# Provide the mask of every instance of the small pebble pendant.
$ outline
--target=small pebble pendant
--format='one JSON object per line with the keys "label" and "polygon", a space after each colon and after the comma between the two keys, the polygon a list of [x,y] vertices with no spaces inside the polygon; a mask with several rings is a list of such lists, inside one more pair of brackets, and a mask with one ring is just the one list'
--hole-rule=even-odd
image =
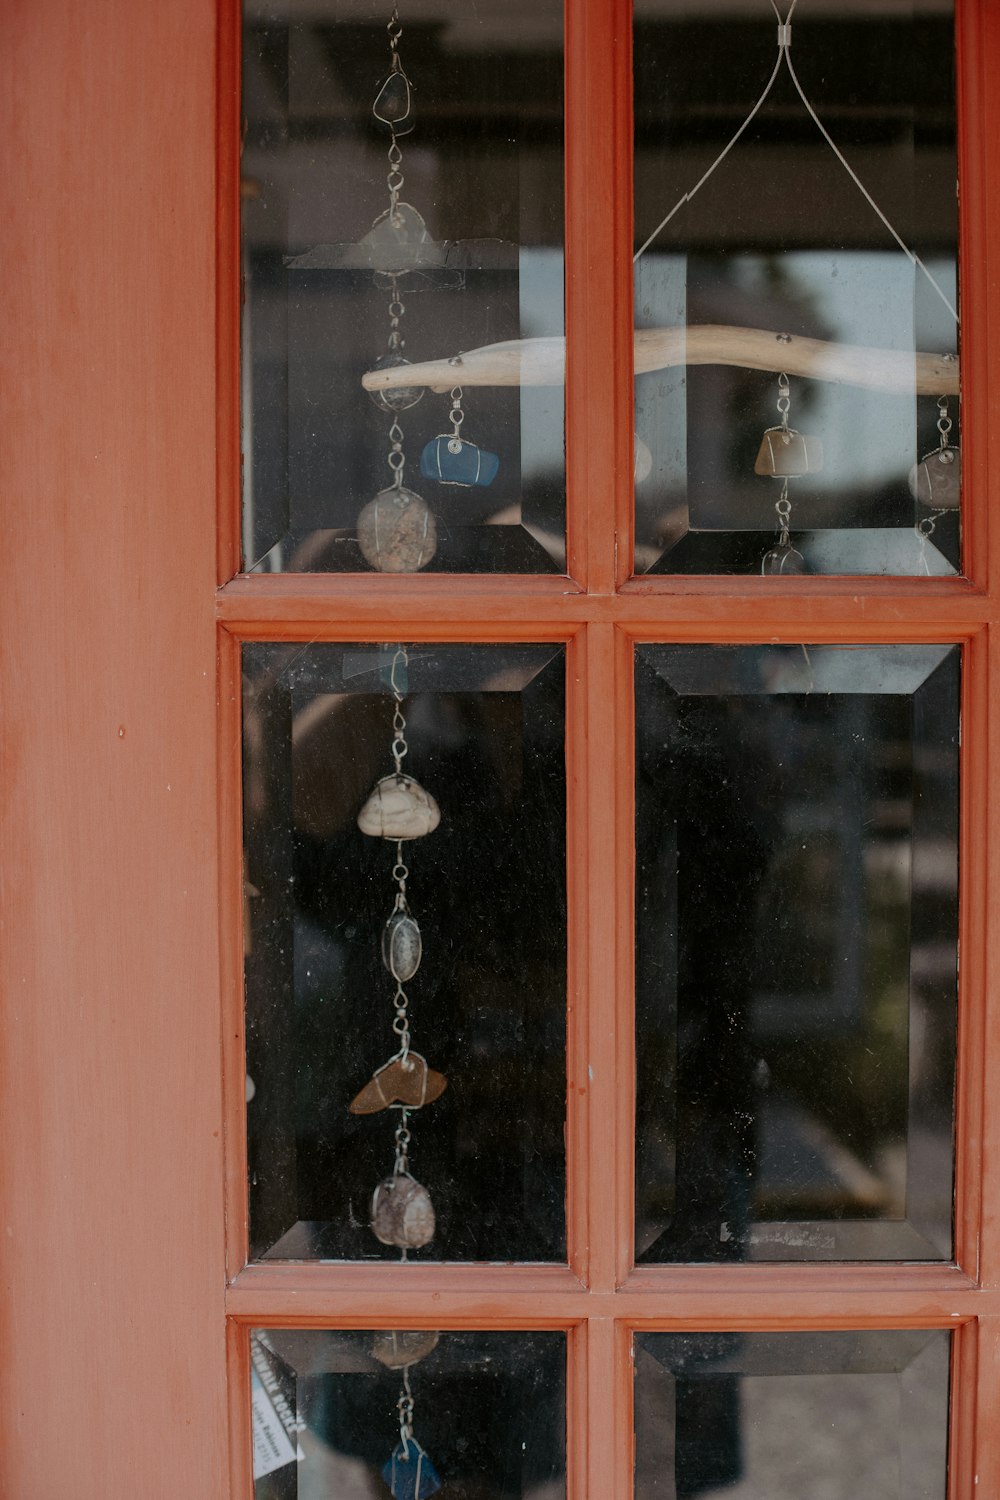
{"label": "small pebble pendant", "polygon": [[357,522],[357,538],[360,549],[367,562],[379,571],[397,573],[418,571],[431,561],[436,551],[437,532],[433,516],[422,498],[403,485],[383,490],[362,509]]}
{"label": "small pebble pendant", "polygon": [[[372,390],[367,393],[375,406],[386,413],[397,413],[410,409],[420,401],[424,394],[424,388],[415,386],[396,387]],[[408,366],[411,362],[402,355],[392,353],[381,356],[372,367],[377,371],[393,370]]]}
{"label": "small pebble pendant", "polygon": [[912,495],[917,501],[935,510],[950,510],[959,508],[961,475],[960,452],[956,447],[946,446],[926,455],[910,470],[909,487]]}
{"label": "small pebble pendant", "polygon": [[425,836],[436,829],[440,821],[440,810],[434,798],[412,778],[399,771],[380,780],[358,814],[358,828],[367,835],[394,841],[408,840]]}
{"label": "small pebble pendant", "polygon": [[806,572],[806,565],[803,555],[788,543],[783,543],[772,548],[764,556],[761,566],[762,576],[772,576],[802,574]]}
{"label": "small pebble pendant", "polygon": [[429,1330],[386,1330],[375,1334],[372,1350],[373,1356],[386,1367],[392,1369],[408,1368],[422,1360],[436,1348],[440,1336],[438,1332]]}
{"label": "small pebble pendant", "polygon": [[404,1170],[384,1179],[375,1189],[372,1202],[372,1230],[381,1243],[402,1249],[421,1248],[433,1239],[436,1225],[434,1209],[428,1191]]}
{"label": "small pebble pendant", "polygon": [[382,956],[385,967],[399,983],[407,983],[417,972],[422,958],[422,942],[419,926],[407,910],[399,909],[393,912],[384,927],[382,937]]}
{"label": "small pebble pendant", "polygon": [[378,122],[389,127],[395,135],[404,135],[413,130],[415,122],[412,105],[411,87],[407,77],[398,66],[387,76],[379,87],[372,108],[372,114]]}
{"label": "small pebble pendant", "polygon": [[776,427],[767,430],[764,434],[755,464],[755,474],[781,479],[796,478],[821,470],[823,466],[822,444],[819,439],[805,435],[791,428]]}

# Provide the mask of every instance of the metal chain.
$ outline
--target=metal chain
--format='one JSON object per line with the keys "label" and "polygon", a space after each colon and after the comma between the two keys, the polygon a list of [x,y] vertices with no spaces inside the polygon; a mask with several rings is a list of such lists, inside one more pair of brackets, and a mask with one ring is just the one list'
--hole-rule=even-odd
{"label": "metal chain", "polygon": [[405,464],[405,455],[403,449],[403,441],[404,435],[397,418],[394,418],[389,431],[390,449],[387,455],[387,463],[393,475],[393,486],[398,489],[402,487]]}
{"label": "metal chain", "polygon": [[451,392],[451,398],[452,404],[449,419],[452,424],[452,433],[447,443],[448,451],[453,454],[459,454],[462,450],[462,443],[460,430],[465,417],[462,407],[463,391],[461,386],[456,385]]}
{"label": "metal chain", "polygon": [[780,534],[779,539],[779,546],[787,546],[790,540],[789,531],[789,526],[791,511],[791,507],[788,495],[788,483],[787,478],[783,483],[781,494],[775,506]]}
{"label": "metal chain", "polygon": [[403,1370],[403,1383],[397,1403],[400,1437],[404,1452],[404,1460],[409,1458],[409,1441],[413,1440],[413,1424],[414,1402],[409,1377],[409,1366],[405,1366]]}
{"label": "metal chain", "polygon": [[408,1173],[408,1150],[411,1140],[411,1134],[408,1127],[409,1111],[405,1106],[400,1111],[400,1119],[395,1132],[395,1152],[394,1177]]}
{"label": "metal chain", "polygon": [[391,278],[391,295],[388,307],[389,317],[389,325],[388,348],[391,353],[401,352],[405,344],[400,328],[400,321],[406,310],[399,291],[398,277],[394,274]]}

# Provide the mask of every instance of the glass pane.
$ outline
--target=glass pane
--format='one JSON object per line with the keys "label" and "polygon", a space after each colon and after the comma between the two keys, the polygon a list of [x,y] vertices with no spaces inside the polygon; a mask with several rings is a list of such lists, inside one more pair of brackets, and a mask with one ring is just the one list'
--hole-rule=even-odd
{"label": "glass pane", "polygon": [[392,0],[246,0],[243,40],[244,472],[243,557],[250,571],[361,571],[560,572],[565,564],[563,405],[561,384],[522,388],[497,369],[493,345],[563,336],[562,0],[483,0],[472,8],[434,0],[402,0],[391,32]]}
{"label": "glass pane", "polygon": [[882,1330],[858,1332],[640,1334],[635,1341],[636,1498],[642,1500],[847,1500],[946,1500],[950,1334],[944,1331]]}
{"label": "glass pane", "polygon": [[564,1259],[565,947],[564,650],[558,645],[261,645],[244,650],[244,795],[247,927],[246,989],[251,1243],[254,1256],[339,1259],[420,1257],[451,1260]]}
{"label": "glass pane", "polygon": [[260,1329],[251,1333],[255,1500],[373,1500],[391,1494],[398,1500],[426,1500],[437,1491],[471,1500],[561,1500],[565,1493],[565,1334],[555,1332],[339,1331]]}
{"label": "glass pane", "polygon": [[[952,0],[896,4],[833,0],[797,7],[785,47],[769,0],[637,0],[635,28],[635,313],[637,330],[636,571],[682,574],[953,574],[959,554],[954,26]],[[788,376],[786,427],[779,374]],[[789,503],[787,542],[778,508]]]}
{"label": "glass pane", "polygon": [[637,1255],[640,1261],[947,1259],[951,1256],[956,998],[959,650],[948,646],[654,646],[639,647],[637,665],[637,1024],[638,1028]]}

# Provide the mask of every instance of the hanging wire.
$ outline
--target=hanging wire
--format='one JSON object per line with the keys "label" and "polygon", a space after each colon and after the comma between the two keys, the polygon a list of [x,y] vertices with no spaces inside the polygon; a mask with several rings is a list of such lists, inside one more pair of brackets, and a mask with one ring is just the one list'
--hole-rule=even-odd
{"label": "hanging wire", "polygon": [[791,22],[798,0],[794,0],[783,19],[776,0],[769,0],[778,21],[778,55],[770,77],[762,93],[746,118],[723,150],[691,190],[683,195],[633,256],[634,264],[657,238],[681,207],[691,201],[733,149],[770,95],[784,61],[800,99],[824,140],[872,209],[914,267],[920,270],[958,325],[960,321],[957,310],[924,262],[906,243],[874,199],[832,138],[809,99],[796,73],[791,56]]}

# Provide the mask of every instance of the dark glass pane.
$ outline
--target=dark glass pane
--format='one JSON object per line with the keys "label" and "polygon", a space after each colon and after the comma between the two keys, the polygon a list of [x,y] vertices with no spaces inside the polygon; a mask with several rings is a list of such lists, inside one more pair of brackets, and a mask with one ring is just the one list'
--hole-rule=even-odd
{"label": "dark glass pane", "polygon": [[[776,16],[768,0],[642,0],[635,20],[635,318],[644,343],[637,364],[636,572],[744,574],[796,570],[817,574],[951,574],[959,567],[958,462],[938,463],[937,397],[949,391],[950,448],[958,446],[958,375],[957,354],[955,81],[952,0],[896,5],[840,0],[795,8],[789,49],[780,49]],[[790,427],[813,440],[808,454],[791,452],[789,551],[764,561],[779,541],[777,510],[783,488],[764,432],[782,427],[777,376],[789,372]],[[711,172],[769,83],[774,85],[742,135]],[[807,101],[845,160],[840,161],[807,107]],[[880,212],[919,263],[901,249]],[[671,343],[650,330],[678,330]],[[877,205],[867,201],[844,161]]]}
{"label": "dark glass pane", "polygon": [[[565,566],[563,403],[561,385],[527,387],[493,382],[470,352],[505,341],[563,335],[563,33],[561,0],[485,0],[471,8],[439,0],[400,0],[398,44],[390,47],[391,0],[320,0],[306,8],[286,0],[246,0],[243,38],[244,452],[243,558],[248,571],[363,571],[558,572]],[[362,377],[393,379],[387,359],[420,366],[376,404]],[[375,511],[365,508],[393,482],[398,456],[404,460],[403,484],[420,498],[407,509],[389,495]],[[461,438],[453,452],[452,387],[463,388]],[[393,144],[400,154],[397,177],[388,181]]]}
{"label": "dark glass pane", "polygon": [[[251,1332],[256,1500],[371,1500],[394,1493],[396,1500],[425,1500],[436,1491],[465,1500],[561,1500],[565,1493],[565,1335],[555,1332],[407,1332],[261,1329]],[[413,1403],[405,1441],[400,1430],[399,1400]]]}
{"label": "dark glass pane", "polygon": [[951,1255],[956,988],[959,651],[948,646],[655,646],[638,648],[637,926],[638,976],[637,1255],[640,1261],[946,1259]]}
{"label": "dark glass pane", "polygon": [[940,1330],[836,1331],[838,1332],[642,1334],[636,1337],[635,1366],[636,1500],[860,1500],[946,1500],[950,1334]]}
{"label": "dark glass pane", "polygon": [[[426,1259],[555,1260],[564,1258],[565,952],[564,652],[560,646],[416,645],[398,647],[265,644],[245,647],[244,807],[248,921],[246,979],[251,1252],[281,1258],[399,1258],[402,1243],[381,1244],[371,1228],[373,1190],[392,1176],[415,1180],[431,1197],[437,1226],[427,1243],[409,1234],[407,1248]],[[396,1018],[396,982],[381,954],[386,925],[396,909],[419,926],[422,953],[409,926],[386,952],[406,998],[407,1041]],[[441,823],[398,846],[406,868],[395,870],[394,799],[424,828],[429,806],[419,789],[433,797]],[[415,1232],[429,1229],[426,1200],[410,1187],[411,1205],[383,1191],[377,1221],[415,1214]],[[401,693],[403,776],[397,784],[393,762],[394,681]],[[412,1136],[405,1173],[395,1171],[394,1133],[405,1124]],[[385,819],[387,837],[362,833],[358,819],[364,809]]]}

